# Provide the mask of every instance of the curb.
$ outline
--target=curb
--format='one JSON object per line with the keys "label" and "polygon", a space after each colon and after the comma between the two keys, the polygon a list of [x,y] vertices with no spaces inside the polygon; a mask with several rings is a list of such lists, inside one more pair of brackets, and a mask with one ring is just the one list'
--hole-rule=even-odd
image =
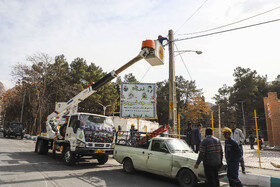
{"label": "curb", "polygon": [[[261,187],[279,187],[280,185],[280,178],[276,177],[273,177],[265,175],[261,175],[249,173],[245,174],[241,173],[240,172],[239,177],[243,185],[253,185]],[[223,180],[228,182],[228,178],[226,176]]]}
{"label": "curb", "polygon": [[25,133],[24,138],[31,140],[36,141],[37,137],[38,136],[31,136],[27,134],[26,135]]}

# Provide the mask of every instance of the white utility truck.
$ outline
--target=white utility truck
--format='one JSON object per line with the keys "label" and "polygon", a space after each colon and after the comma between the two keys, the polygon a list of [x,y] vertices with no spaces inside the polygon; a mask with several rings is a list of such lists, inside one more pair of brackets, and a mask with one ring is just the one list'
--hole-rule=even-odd
{"label": "white utility truck", "polygon": [[163,64],[164,54],[163,48],[158,40],[146,40],[142,42],[142,47],[140,53],[134,58],[117,70],[111,72],[95,83],[94,82],[89,85],[80,93],[65,103],[60,103],[56,110],[47,117],[46,126],[47,132],[43,132],[37,137],[35,151],[41,154],[47,154],[49,149],[53,151],[53,156],[55,156],[56,152],[61,152],[66,165],[73,165],[80,156],[90,156],[95,159],[97,159],[100,164],[106,163],[108,159],[108,154],[113,154],[112,142],[113,144],[114,126],[112,120],[108,117],[100,115],[85,113],[78,113],[77,108],[78,104],[85,99],[96,92],[96,90],[116,77],[120,73],[127,68],[143,58],[149,62],[153,66]]}

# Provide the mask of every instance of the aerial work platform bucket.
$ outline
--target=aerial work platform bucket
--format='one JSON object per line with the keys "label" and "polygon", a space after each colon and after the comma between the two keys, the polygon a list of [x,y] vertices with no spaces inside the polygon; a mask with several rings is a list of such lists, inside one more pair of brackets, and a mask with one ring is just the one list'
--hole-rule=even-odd
{"label": "aerial work platform bucket", "polygon": [[145,57],[145,60],[150,63],[151,66],[163,65],[164,63],[164,49],[160,42],[157,40],[146,40],[142,42],[142,49],[145,48],[149,48],[150,53]]}

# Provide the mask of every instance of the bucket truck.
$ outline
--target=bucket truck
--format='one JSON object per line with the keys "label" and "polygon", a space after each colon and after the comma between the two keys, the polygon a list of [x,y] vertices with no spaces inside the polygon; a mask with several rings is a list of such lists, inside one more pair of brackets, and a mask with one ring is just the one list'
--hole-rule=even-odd
{"label": "bucket truck", "polygon": [[82,91],[66,103],[60,103],[56,110],[47,117],[46,126],[47,132],[38,134],[36,142],[35,151],[41,154],[47,154],[49,150],[52,150],[54,158],[57,151],[63,154],[63,159],[66,165],[74,165],[78,158],[82,156],[90,156],[94,159],[98,160],[99,164],[105,164],[108,159],[108,155],[113,153],[112,143],[115,129],[112,120],[108,117],[101,115],[86,113],[78,113],[77,108],[78,104],[97,91],[101,87],[116,77],[120,73],[133,64],[142,59],[144,59],[149,62],[152,66],[161,65],[164,63],[164,49],[158,40],[146,40],[142,42],[142,47],[140,52],[137,56],[115,71],[110,72],[98,81],[90,84]]}

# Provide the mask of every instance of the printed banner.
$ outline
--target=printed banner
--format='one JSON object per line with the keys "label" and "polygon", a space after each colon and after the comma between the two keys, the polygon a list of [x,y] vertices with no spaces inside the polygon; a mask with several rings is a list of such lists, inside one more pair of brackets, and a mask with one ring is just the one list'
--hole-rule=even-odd
{"label": "printed banner", "polygon": [[156,88],[155,84],[149,83],[121,83],[120,109],[120,116],[124,118],[157,118],[156,111]]}

